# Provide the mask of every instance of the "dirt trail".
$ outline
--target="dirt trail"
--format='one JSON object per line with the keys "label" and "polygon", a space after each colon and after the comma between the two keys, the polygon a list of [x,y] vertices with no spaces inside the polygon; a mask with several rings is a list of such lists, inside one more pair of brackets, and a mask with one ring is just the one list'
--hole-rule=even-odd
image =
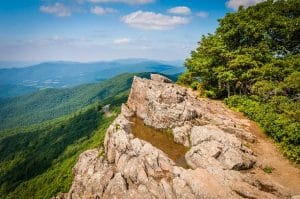
{"label": "dirt trail", "polygon": [[[265,177],[269,178],[274,181],[287,188],[292,192],[292,195],[300,195],[300,166],[292,163],[286,158],[283,155],[278,149],[272,140],[266,136],[266,135],[257,123],[248,119],[241,113],[236,112],[232,111],[236,117],[245,121],[246,123],[245,128],[248,128],[257,138],[255,143],[250,143],[250,147],[257,156],[257,159],[260,165],[257,165],[258,167],[254,169],[254,172]],[[263,168],[267,166],[274,168],[274,170],[269,174],[263,173]]]}

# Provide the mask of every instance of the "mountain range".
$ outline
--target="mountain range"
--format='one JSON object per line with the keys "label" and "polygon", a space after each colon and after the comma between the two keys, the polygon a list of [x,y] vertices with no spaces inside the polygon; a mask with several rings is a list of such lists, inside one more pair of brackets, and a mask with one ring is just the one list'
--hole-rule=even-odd
{"label": "mountain range", "polygon": [[123,59],[119,60],[85,63],[60,61],[56,62],[46,62],[31,66],[19,68],[10,68],[0,69],[0,95],[0,99],[18,96],[35,91],[47,88],[66,88],[87,83],[93,83],[109,79],[117,75],[124,73],[155,72],[171,75],[181,73],[185,70],[180,61],[175,61],[171,62],[142,59]]}
{"label": "mountain range", "polygon": [[[4,99],[0,104],[0,198],[50,198],[61,191],[67,191],[71,184],[73,178],[72,169],[80,153],[90,148],[101,147],[104,137],[107,128],[120,111],[120,105],[127,100],[129,90],[133,80],[134,75],[149,78],[150,73],[144,73],[132,74],[126,73],[107,80],[96,83],[85,84],[69,88],[58,88],[46,89],[10,99]],[[105,114],[102,107],[110,105],[109,114]],[[172,76],[170,77],[176,80],[176,77]]]}
{"label": "mountain range", "polygon": [[[0,69],[0,198],[50,198],[60,191],[67,191],[72,181],[72,169],[80,153],[89,148],[101,147],[106,129],[120,111],[120,105],[127,100],[134,75],[149,78],[151,72],[155,72],[167,74],[169,78],[175,80],[184,69],[178,62],[161,62],[142,59],[127,59],[108,62],[85,63],[69,62],[49,62],[27,67]],[[102,108],[107,105],[110,107],[108,116]]]}

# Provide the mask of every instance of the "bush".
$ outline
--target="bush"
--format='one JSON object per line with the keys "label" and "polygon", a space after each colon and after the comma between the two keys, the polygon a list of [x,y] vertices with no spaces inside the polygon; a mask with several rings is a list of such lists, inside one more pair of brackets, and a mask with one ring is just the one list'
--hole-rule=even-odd
{"label": "bush", "polygon": [[186,72],[179,76],[178,81],[179,84],[187,85],[191,85],[193,83],[194,79],[193,75],[191,74],[193,73],[191,73],[187,71],[188,72]]}
{"label": "bush", "polygon": [[217,98],[217,94],[212,90],[208,90],[204,91],[204,96],[209,98],[216,99]]}
{"label": "bush", "polygon": [[[230,107],[232,107],[244,113],[251,119],[259,123],[268,135],[277,142],[278,142],[286,156],[297,163],[300,163],[300,122],[299,122],[282,111],[278,112],[277,107],[278,106],[274,106],[274,100],[271,99],[270,102],[264,103],[251,99],[246,96],[233,96],[225,99],[225,103]],[[286,102],[283,99],[282,103]]]}
{"label": "bush", "polygon": [[269,174],[273,172],[274,168],[270,166],[267,166],[263,168],[263,170],[264,172]]}

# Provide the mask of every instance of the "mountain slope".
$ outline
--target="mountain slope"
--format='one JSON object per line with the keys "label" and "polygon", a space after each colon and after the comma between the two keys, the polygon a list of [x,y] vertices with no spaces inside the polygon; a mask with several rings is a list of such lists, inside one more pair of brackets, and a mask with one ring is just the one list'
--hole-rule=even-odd
{"label": "mountain slope", "polygon": [[[119,106],[127,100],[128,95],[134,74],[123,74],[112,79],[95,84],[82,85],[77,87],[64,89],[49,89],[2,102],[0,107],[1,113],[1,128],[11,128],[0,131],[0,198],[51,198],[59,192],[66,192],[70,187],[73,177],[72,170],[81,152],[88,149],[98,147],[102,147],[104,135],[107,128],[119,112]],[[104,114],[102,107],[110,103],[110,114]],[[149,73],[135,74],[142,77],[149,77]],[[5,118],[3,113],[8,113],[9,117]]]}
{"label": "mountain slope", "polygon": [[[181,66],[175,66],[170,64],[175,64],[177,63],[172,63],[140,59],[130,59],[126,60],[120,60],[105,62],[84,63],[72,62],[49,62],[23,68],[16,68],[0,69],[0,90],[1,86],[14,85],[33,87],[37,89],[50,88],[62,88],[69,87],[86,83],[93,83],[108,79],[120,74],[125,73],[154,72],[164,73],[165,74],[170,75],[183,72],[184,68]],[[5,96],[4,92],[0,97],[11,97],[12,95]],[[15,93],[17,96],[21,94]]]}
{"label": "mountain slope", "polygon": [[[37,123],[69,114],[82,108],[98,100],[103,100],[114,96],[118,94],[122,94],[126,95],[131,85],[134,74],[123,74],[111,79],[98,83],[81,85],[76,87],[63,89],[47,89],[27,95],[0,102],[0,130],[2,129],[28,125]],[[143,73],[139,76],[150,76],[146,73]]]}
{"label": "mountain slope", "polygon": [[30,86],[17,85],[11,84],[3,84],[5,85],[0,85],[0,100],[2,99],[15,97],[34,92],[40,89]]}
{"label": "mountain slope", "polygon": [[[101,146],[105,130],[113,119],[115,114],[109,117],[104,116],[101,110],[102,104],[96,103],[78,112],[46,123],[10,131],[0,138],[0,198],[50,198],[60,191],[65,191],[69,188],[72,178],[72,169],[80,152],[91,147],[97,147]],[[118,109],[113,108],[117,113]],[[114,100],[110,102],[114,105]]]}

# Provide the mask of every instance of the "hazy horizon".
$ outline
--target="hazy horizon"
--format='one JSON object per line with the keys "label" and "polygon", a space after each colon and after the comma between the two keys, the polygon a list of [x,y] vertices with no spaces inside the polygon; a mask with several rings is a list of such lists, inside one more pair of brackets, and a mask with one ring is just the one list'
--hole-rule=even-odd
{"label": "hazy horizon", "polygon": [[60,62],[69,63],[67,62],[73,63],[71,62],[78,63],[83,63],[81,64],[88,63],[108,62],[122,61],[126,60],[151,61],[155,61],[163,63],[167,63],[176,66],[182,65],[183,67],[184,61],[184,60],[159,60],[155,59],[139,58],[134,58],[131,57],[127,58],[122,58],[110,59],[104,60],[106,59],[99,60],[83,61],[63,60],[51,60],[31,61],[21,61],[23,60],[15,61],[9,61],[3,60],[5,61],[0,60],[0,69],[11,68],[23,68],[32,66],[44,63],[56,63]]}

